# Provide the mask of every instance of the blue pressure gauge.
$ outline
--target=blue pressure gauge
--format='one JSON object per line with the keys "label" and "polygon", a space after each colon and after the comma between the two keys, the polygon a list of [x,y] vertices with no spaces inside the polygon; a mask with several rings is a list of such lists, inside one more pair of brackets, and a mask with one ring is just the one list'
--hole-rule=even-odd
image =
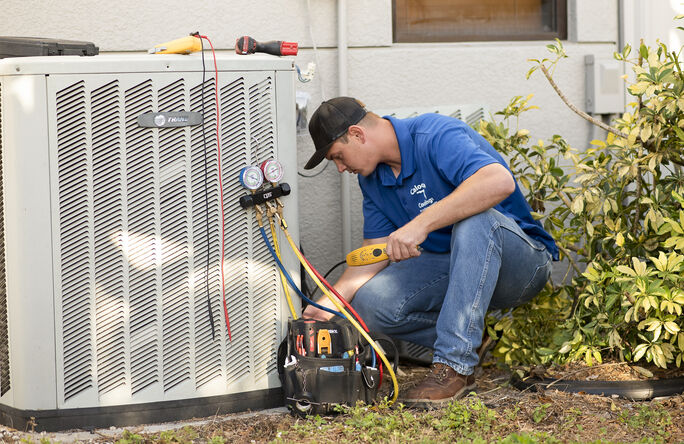
{"label": "blue pressure gauge", "polygon": [[262,172],[260,168],[256,166],[245,166],[240,172],[239,179],[242,186],[246,188],[251,190],[255,190],[259,188],[263,183],[263,176]]}

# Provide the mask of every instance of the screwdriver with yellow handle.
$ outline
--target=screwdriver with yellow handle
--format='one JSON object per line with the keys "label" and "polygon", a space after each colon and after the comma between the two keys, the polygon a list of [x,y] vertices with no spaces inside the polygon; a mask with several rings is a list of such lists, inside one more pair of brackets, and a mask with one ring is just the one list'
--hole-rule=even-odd
{"label": "screwdriver with yellow handle", "polygon": [[193,52],[201,51],[202,47],[200,37],[195,35],[190,35],[185,37],[184,37],[167,42],[159,44],[148,50],[148,53],[153,54],[189,54]]}

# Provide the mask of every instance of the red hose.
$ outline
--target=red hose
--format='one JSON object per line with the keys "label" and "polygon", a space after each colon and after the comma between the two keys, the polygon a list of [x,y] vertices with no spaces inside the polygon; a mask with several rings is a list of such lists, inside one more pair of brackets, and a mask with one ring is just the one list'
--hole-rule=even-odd
{"label": "red hose", "polygon": [[[301,256],[316,276],[340,301],[351,314],[356,318],[359,323],[368,334],[369,330],[367,326],[363,320],[347,301],[335,290],[333,286],[329,284],[327,280],[313,267],[305,256],[301,252],[297,247],[297,250]],[[378,388],[382,385],[383,371],[383,367],[379,356],[376,351],[376,357],[378,362],[379,376],[379,383]]]}
{"label": "red hose", "polygon": [[225,294],[225,286],[224,269],[225,231],[224,210],[222,180],[220,136],[219,124],[220,126],[220,113],[218,91],[218,71],[215,53],[213,45],[210,39],[207,36],[201,35],[199,37],[206,40],[210,45],[212,52],[215,69],[215,97],[217,118],[216,119],[217,150],[218,162],[218,176],[220,200],[221,218],[221,260],[220,264],[221,278],[221,289],[224,314],[230,342],[232,338]]}

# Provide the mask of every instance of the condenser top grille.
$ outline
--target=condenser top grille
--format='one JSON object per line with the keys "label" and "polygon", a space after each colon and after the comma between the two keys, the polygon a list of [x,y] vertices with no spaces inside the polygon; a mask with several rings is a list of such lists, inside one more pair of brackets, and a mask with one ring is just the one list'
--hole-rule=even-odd
{"label": "condenser top grille", "polygon": [[[60,57],[58,62],[55,57],[28,57],[0,59],[0,75],[75,74],[80,75],[109,73],[126,73],[147,75],[160,73],[179,72],[202,73],[201,55],[197,53],[188,55],[181,55],[165,54],[161,56],[151,56],[144,54],[129,54],[86,57]],[[293,72],[293,59],[285,57],[276,57],[264,54],[253,54],[248,57],[235,54],[222,54],[217,60],[218,71],[247,72],[286,71]]]}
{"label": "condenser top grille", "polygon": [[381,116],[387,115],[401,119],[415,117],[422,114],[429,113],[433,113],[442,114],[462,120],[472,127],[479,123],[479,121],[487,117],[489,113],[486,107],[482,105],[466,104],[460,105],[438,105],[430,107],[408,107],[382,110],[374,111]]}

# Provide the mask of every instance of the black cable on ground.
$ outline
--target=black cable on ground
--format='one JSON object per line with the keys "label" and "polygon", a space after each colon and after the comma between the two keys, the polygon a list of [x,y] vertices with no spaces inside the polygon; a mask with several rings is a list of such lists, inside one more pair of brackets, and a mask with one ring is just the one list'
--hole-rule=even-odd
{"label": "black cable on ground", "polygon": [[550,390],[554,389],[567,392],[592,394],[606,396],[616,395],[634,401],[649,400],[654,398],[667,397],[684,393],[684,377],[665,379],[641,381],[642,380],[626,381],[594,381],[542,379],[532,379],[522,380],[515,376],[511,382],[514,387],[520,390],[531,390],[535,391],[539,389]]}

